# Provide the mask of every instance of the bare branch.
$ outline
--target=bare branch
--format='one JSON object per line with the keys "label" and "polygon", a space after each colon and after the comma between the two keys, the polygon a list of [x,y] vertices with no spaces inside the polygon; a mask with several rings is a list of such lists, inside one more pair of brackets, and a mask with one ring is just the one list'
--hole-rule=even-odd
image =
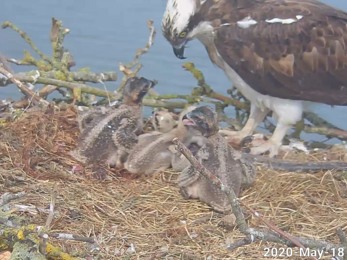
{"label": "bare branch", "polygon": [[54,209],[56,201],[57,195],[57,184],[55,183],[53,188],[51,200],[49,211],[49,213],[45,226],[48,230],[49,229],[54,217]]}
{"label": "bare branch", "polygon": [[316,126],[328,128],[340,130],[343,130],[330,123],[316,114],[312,112],[304,112],[303,115],[303,117],[309,121],[311,123]]}
{"label": "bare branch", "polygon": [[[31,99],[31,98],[39,104],[41,104],[45,106],[49,106],[49,102],[48,102],[37,95],[32,91],[22,84],[18,79],[14,78],[12,74],[5,70],[4,68],[0,67],[0,73],[7,77],[9,79],[15,84],[16,84],[19,89],[27,96],[27,98]],[[31,77],[33,81],[35,81],[35,77]]]}
{"label": "bare branch", "polygon": [[57,238],[55,239],[71,240],[78,241],[82,242],[95,243],[95,242],[94,238],[84,237],[76,235],[64,233],[48,233],[47,235],[50,237]]}
{"label": "bare branch", "polygon": [[7,59],[0,53],[0,64],[2,63],[5,70],[10,71],[8,72],[13,73],[13,71],[8,63]]}
{"label": "bare branch", "polygon": [[0,200],[0,208],[7,204],[11,201],[25,196],[26,194],[26,192],[24,191],[16,194],[8,193],[3,193],[5,194],[1,195]]}
{"label": "bare branch", "polygon": [[149,39],[146,45],[143,49],[138,49],[136,53],[135,57],[133,61],[125,65],[126,68],[130,69],[135,66],[138,62],[140,57],[144,54],[147,53],[154,43],[154,38],[156,34],[156,30],[153,25],[153,20],[148,20],[147,23],[147,25],[150,30],[150,34]]}
{"label": "bare branch", "polygon": [[[103,72],[99,73],[85,72],[79,71],[81,72],[69,72],[67,76],[69,77],[67,78],[61,77],[65,80],[64,81],[68,79],[68,78],[74,81],[78,81],[89,82],[98,83],[101,81],[117,81],[117,73],[115,72]],[[57,71],[49,71],[47,72],[43,71],[39,71],[41,77],[53,79],[56,79],[58,74]],[[18,73],[12,75],[17,78],[19,78],[18,79],[22,77],[34,75],[37,71],[31,71],[27,73]],[[0,81],[0,86],[6,86],[11,83],[9,82],[4,82]]]}
{"label": "bare branch", "polygon": [[263,167],[271,169],[288,171],[293,172],[308,172],[332,170],[336,170],[347,171],[347,163],[339,162],[297,162],[289,161],[278,159],[270,158],[266,156],[247,154],[242,154],[242,158],[243,157],[254,163],[261,163]]}

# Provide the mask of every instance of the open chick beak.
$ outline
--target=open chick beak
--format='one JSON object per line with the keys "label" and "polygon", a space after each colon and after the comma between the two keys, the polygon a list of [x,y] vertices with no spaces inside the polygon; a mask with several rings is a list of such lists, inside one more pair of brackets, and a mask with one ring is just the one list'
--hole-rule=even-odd
{"label": "open chick beak", "polygon": [[186,125],[188,126],[195,125],[195,122],[188,117],[190,116],[184,115],[182,119],[182,120],[185,126]]}
{"label": "open chick beak", "polygon": [[186,57],[184,57],[184,54],[185,46],[183,45],[179,47],[175,47],[174,45],[173,49],[175,56],[180,59],[186,59]]}

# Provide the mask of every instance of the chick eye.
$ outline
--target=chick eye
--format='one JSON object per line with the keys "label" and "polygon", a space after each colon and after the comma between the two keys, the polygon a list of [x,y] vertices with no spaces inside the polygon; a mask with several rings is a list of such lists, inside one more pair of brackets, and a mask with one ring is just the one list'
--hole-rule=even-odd
{"label": "chick eye", "polygon": [[186,37],[187,33],[185,31],[180,34],[180,38],[182,38]]}

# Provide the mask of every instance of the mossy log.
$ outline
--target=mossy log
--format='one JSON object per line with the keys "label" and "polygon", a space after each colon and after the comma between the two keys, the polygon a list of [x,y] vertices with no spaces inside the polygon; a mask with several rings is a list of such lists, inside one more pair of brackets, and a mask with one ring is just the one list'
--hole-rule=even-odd
{"label": "mossy log", "polygon": [[37,244],[36,244],[30,240],[23,240],[16,242],[13,247],[13,250],[11,255],[10,260],[21,260],[25,259],[42,260],[46,260],[46,259],[43,255],[38,252],[38,248]]}
{"label": "mossy log", "polygon": [[0,224],[0,251],[12,251],[12,256],[15,252],[15,254],[12,259],[25,259],[25,257],[21,258],[19,257],[24,256],[28,257],[30,254],[33,258],[29,257],[28,259],[35,259],[42,260],[40,259],[61,260],[76,260],[79,258],[75,258],[64,252],[59,248],[47,243],[46,252],[46,256],[44,256],[38,252],[39,244],[39,240],[37,235],[37,231],[40,227],[36,225],[29,225],[18,228],[3,228]]}

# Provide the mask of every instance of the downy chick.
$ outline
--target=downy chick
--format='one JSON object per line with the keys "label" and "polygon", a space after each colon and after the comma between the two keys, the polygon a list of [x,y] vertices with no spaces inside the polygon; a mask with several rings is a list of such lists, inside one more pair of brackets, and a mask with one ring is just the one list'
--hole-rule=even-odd
{"label": "downy chick", "polygon": [[79,112],[78,117],[77,119],[80,132],[81,133],[88,127],[95,124],[96,121],[100,116],[104,116],[109,110],[110,112],[110,108],[102,107],[93,107],[89,109],[88,110]]}
{"label": "downy chick", "polygon": [[142,100],[150,88],[154,86],[154,82],[141,77],[134,77],[127,80],[123,90],[123,101],[121,105],[116,108],[111,107],[102,112],[98,110],[94,113],[88,113],[80,118],[79,123],[81,131],[81,135],[76,149],[70,153],[75,159],[83,163],[105,163],[111,166],[123,167],[125,161],[128,153],[137,143],[137,137],[142,131],[143,124],[142,114],[143,110],[142,105]]}
{"label": "downy chick", "polygon": [[[185,145],[192,153],[195,156],[205,142],[206,138],[202,136],[199,132],[194,129],[190,128],[192,129],[186,129],[188,132],[188,136],[190,137],[186,138],[186,139],[184,143]],[[172,151],[174,155],[173,156],[171,164],[174,171],[180,172],[184,170],[186,167],[190,166],[190,162],[187,160],[185,156],[173,148],[174,151]]]}
{"label": "downy chick", "polygon": [[152,119],[152,124],[155,131],[163,133],[169,132],[173,129],[175,125],[175,121],[171,113],[167,111],[163,110],[165,111],[157,111],[153,112]]}
{"label": "downy chick", "polygon": [[[205,143],[195,156],[197,160],[213,174],[219,178],[225,185],[234,190],[237,197],[241,186],[242,176],[247,171],[254,171],[254,167],[250,164],[245,167],[244,162],[239,160],[241,155],[228,146],[226,139],[219,134],[219,124],[217,115],[211,107],[207,106],[203,106],[198,108],[184,116],[183,121],[186,126],[198,130],[206,139]],[[230,212],[231,206],[226,195],[215,186],[208,180],[199,174],[199,173],[193,166],[189,166],[180,174],[178,181],[180,192],[185,199],[194,198],[206,203],[212,207],[216,211],[224,213]]]}
{"label": "downy chick", "polygon": [[127,160],[125,164],[125,168],[132,173],[137,174],[142,174],[149,175],[163,171],[170,167],[173,156],[172,150],[174,150],[172,140],[177,137],[183,142],[190,137],[188,132],[182,121],[183,116],[188,112],[194,109],[196,107],[189,107],[181,112],[180,119],[177,127],[169,132],[161,134],[157,132],[153,134],[148,134],[144,137],[140,137],[140,141],[130,153]]}

